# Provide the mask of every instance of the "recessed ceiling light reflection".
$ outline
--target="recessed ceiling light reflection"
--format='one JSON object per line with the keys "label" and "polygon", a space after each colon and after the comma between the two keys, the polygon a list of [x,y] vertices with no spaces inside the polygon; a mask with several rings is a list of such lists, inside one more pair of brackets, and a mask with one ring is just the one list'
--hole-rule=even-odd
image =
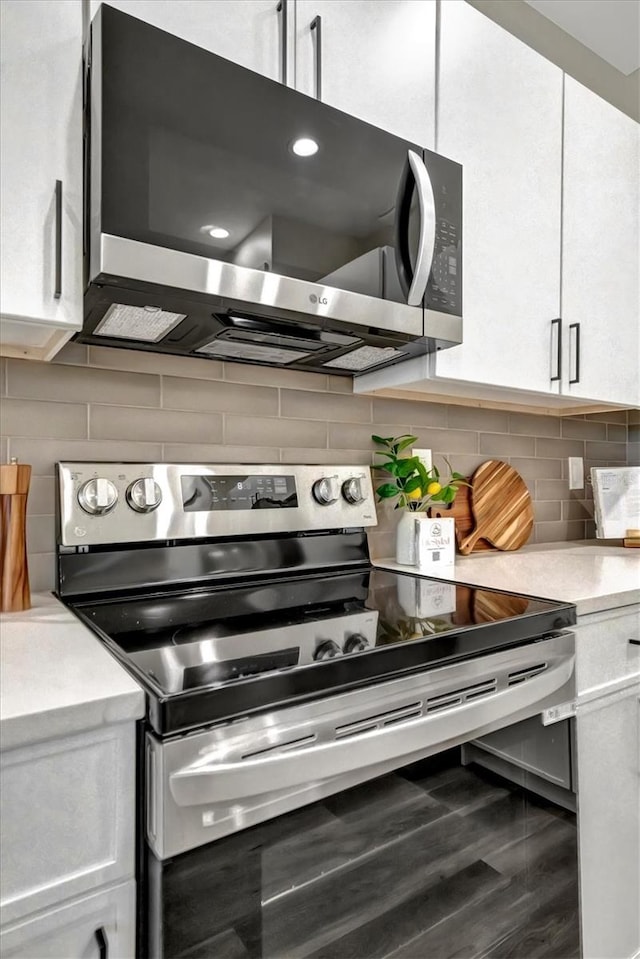
{"label": "recessed ceiling light reflection", "polygon": [[305,157],[311,156],[318,152],[319,148],[318,142],[311,138],[302,137],[295,140],[292,144],[291,148],[294,154],[298,156]]}
{"label": "recessed ceiling light reflection", "polygon": [[224,239],[230,236],[229,231],[224,228],[220,227],[213,227],[208,230],[209,235],[214,238],[219,239]]}

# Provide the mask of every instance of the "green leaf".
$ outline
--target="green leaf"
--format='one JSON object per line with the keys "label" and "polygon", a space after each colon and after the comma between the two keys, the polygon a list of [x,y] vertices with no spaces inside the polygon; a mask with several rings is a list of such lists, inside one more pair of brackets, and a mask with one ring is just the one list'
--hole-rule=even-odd
{"label": "green leaf", "polygon": [[447,504],[452,503],[456,495],[456,491],[450,487],[444,487],[442,491],[437,495],[440,501]]}
{"label": "green leaf", "polygon": [[434,481],[439,482],[440,478],[440,474],[438,469],[436,468],[438,467],[433,466],[432,468],[432,472],[434,480]]}
{"label": "green leaf", "polygon": [[430,482],[429,473],[422,462],[418,457],[418,461],[416,466],[421,482],[422,488],[426,493],[426,489]]}
{"label": "green leaf", "polygon": [[422,489],[422,481],[420,475],[409,478],[404,486],[404,493],[410,493],[418,489]]}
{"label": "green leaf", "polygon": [[402,451],[413,444],[417,441],[417,437],[408,435],[404,435],[404,436],[396,438],[395,443],[398,452]]}
{"label": "green leaf", "polygon": [[399,490],[394,484],[386,483],[376,488],[376,492],[379,497],[383,499],[390,498],[398,495]]}
{"label": "green leaf", "polygon": [[372,440],[376,443],[380,445],[388,446],[394,441],[393,437],[384,438],[376,435],[372,435]]}
{"label": "green leaf", "polygon": [[417,468],[416,466],[417,458],[404,458],[397,461],[397,471],[396,475],[403,477],[408,477],[415,473]]}

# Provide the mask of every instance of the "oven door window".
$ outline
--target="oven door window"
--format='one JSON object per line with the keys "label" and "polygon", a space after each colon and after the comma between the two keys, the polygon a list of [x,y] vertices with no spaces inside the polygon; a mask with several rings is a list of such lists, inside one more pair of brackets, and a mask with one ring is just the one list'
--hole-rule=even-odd
{"label": "oven door window", "polygon": [[234,957],[238,959],[282,959],[295,956],[319,959],[424,959],[428,957],[533,955],[519,950],[528,942],[540,950],[534,954],[565,959],[579,955],[576,831],[575,815],[474,765],[462,765],[460,749],[454,749],[339,793],[311,805],[160,863],[149,851],[149,898],[154,903],[146,955],[161,957]]}

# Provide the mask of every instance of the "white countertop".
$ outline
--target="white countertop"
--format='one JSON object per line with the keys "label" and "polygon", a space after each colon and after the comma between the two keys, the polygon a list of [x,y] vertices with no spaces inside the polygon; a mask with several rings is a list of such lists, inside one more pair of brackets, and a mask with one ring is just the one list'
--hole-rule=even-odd
{"label": "white countertop", "polygon": [[143,691],[93,634],[66,607],[50,594],[34,594],[32,598],[32,609],[22,612],[0,614],[0,732],[2,749],[9,749],[48,739],[62,737],[110,723],[134,720],[144,715],[145,700]]}
{"label": "white countertop", "polygon": [[[574,603],[579,615],[640,603],[640,550],[599,543],[595,541],[581,541],[527,546],[514,552],[492,551],[474,553],[466,557],[457,555],[455,566],[441,572],[438,577],[463,583]],[[392,559],[375,560],[375,566],[426,576],[435,576],[432,572],[398,564]]]}

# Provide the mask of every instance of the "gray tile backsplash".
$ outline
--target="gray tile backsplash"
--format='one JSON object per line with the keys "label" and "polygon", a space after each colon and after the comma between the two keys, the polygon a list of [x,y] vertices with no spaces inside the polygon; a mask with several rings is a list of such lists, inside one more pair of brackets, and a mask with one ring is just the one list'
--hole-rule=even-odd
{"label": "gray tile backsplash", "polygon": [[[568,491],[566,456],[585,456],[585,467],[640,463],[640,417],[637,411],[617,411],[561,419],[553,417],[428,402],[352,395],[351,380],[336,376],[256,367],[148,353],[68,344],[50,364],[0,359],[1,458],[15,457],[34,468],[28,506],[28,545],[32,590],[52,589],[54,574],[54,463],[63,459],[151,461],[346,464],[372,464],[373,456],[372,433],[417,435],[417,446],[431,448],[438,466],[446,455],[458,471],[469,474],[488,457],[509,461],[524,476],[534,499],[536,521],[532,542],[551,542],[593,536],[591,491]],[[379,509],[379,527],[369,536],[373,556],[392,555],[395,517],[387,507]]]}

